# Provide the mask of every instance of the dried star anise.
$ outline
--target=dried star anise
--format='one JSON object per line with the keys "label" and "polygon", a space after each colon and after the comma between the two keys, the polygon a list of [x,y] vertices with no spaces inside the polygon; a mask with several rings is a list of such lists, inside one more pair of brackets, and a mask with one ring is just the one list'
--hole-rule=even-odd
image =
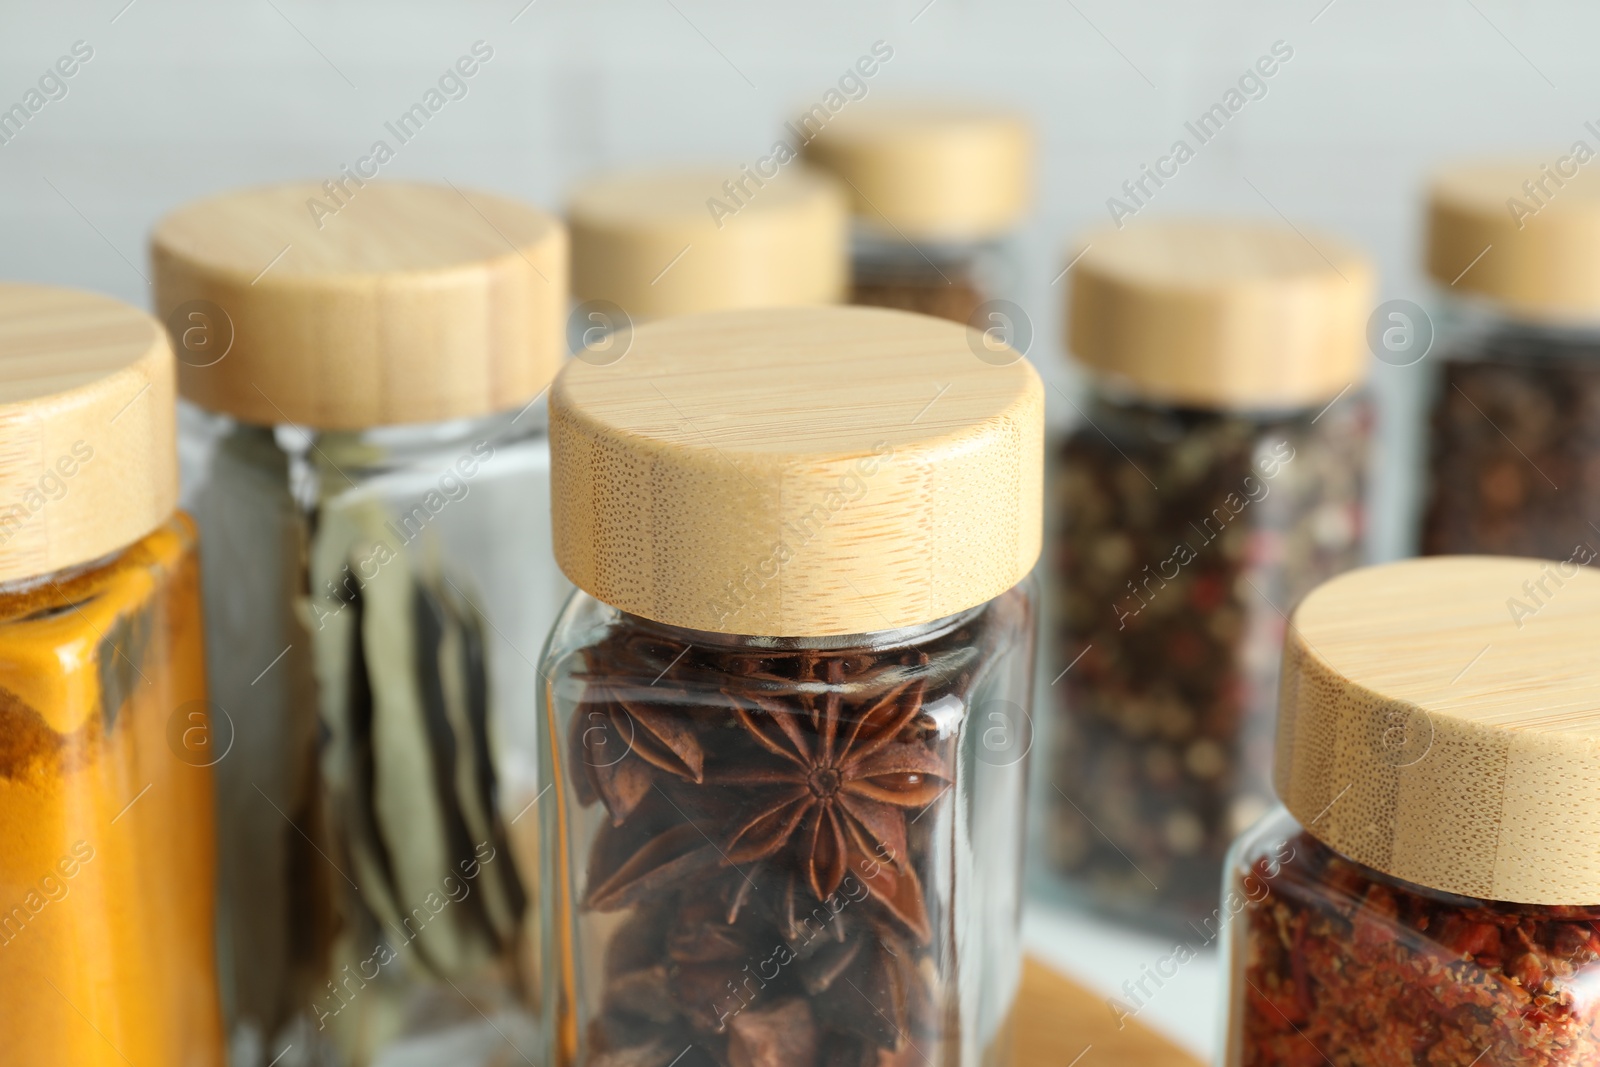
{"label": "dried star anise", "polygon": [[[869,892],[924,941],[930,936],[922,890],[913,867],[907,864],[905,808],[926,808],[948,788],[951,773],[941,758],[925,746],[898,739],[921,710],[924,682],[903,681],[857,715],[844,718],[842,693],[831,688],[816,709],[813,695],[802,695],[796,706],[757,695],[752,696],[757,713],[736,704],[734,715],[760,746],[781,760],[777,765],[732,772],[720,779],[727,784],[758,787],[756,804],[726,846],[727,860],[737,865],[767,858],[795,843],[798,864],[812,893],[821,901],[836,893],[848,869],[861,874]],[[836,687],[844,680],[841,661],[828,663],[829,682]]]}
{"label": "dried star anise", "polygon": [[863,1067],[921,1057],[918,1049],[945,1039],[950,1010],[941,970],[953,946],[947,893],[930,894],[952,829],[947,813],[963,716],[978,684],[977,668],[1018,628],[1019,595],[915,644],[883,649],[684,644],[638,619],[614,629],[582,652],[581,694],[568,726],[567,756],[578,804],[604,807],[606,818],[591,830],[580,906],[590,913],[624,913],[596,927],[607,931],[598,1009],[585,1030],[588,1064],[629,1067],[705,1064],[735,1067]]}

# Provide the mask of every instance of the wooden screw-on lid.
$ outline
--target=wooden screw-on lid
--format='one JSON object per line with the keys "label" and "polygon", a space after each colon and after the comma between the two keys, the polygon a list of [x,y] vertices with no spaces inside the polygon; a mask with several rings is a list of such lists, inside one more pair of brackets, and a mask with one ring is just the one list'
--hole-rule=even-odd
{"label": "wooden screw-on lid", "polygon": [[1575,172],[1566,177],[1536,160],[1459,166],[1436,174],[1428,193],[1427,269],[1433,278],[1454,291],[1477,294],[1502,303],[1518,315],[1533,320],[1592,319],[1600,310],[1600,175],[1571,161],[1561,167]]}
{"label": "wooden screw-on lid", "polygon": [[930,241],[978,240],[1003,235],[1017,224],[1029,208],[1032,192],[1033,140],[1031,127],[1022,115],[1002,110],[953,103],[851,103],[838,113],[824,118],[816,109],[793,120],[793,127],[804,139],[804,158],[840,176],[852,194],[854,212],[862,221],[891,235]]}
{"label": "wooden screw-on lid", "polygon": [[151,238],[158,314],[174,333],[182,395],[195,403],[260,425],[288,422],[324,429],[349,429],[477,416],[526,404],[550,382],[564,353],[568,246],[559,220],[508,198],[442,186],[374,181],[357,188],[352,180],[344,193],[305,183],[244,190],[185,205],[162,219]]}
{"label": "wooden screw-on lid", "polygon": [[[1488,899],[1537,904],[1600,905],[1600,570],[1575,563],[1492,557],[1436,557],[1356,570],[1314,589],[1293,615],[1286,643],[1277,746],[1276,788],[1291,813],[1316,836],[1343,854],[1380,871],[1436,890]],[[1594,557],[1581,545],[1573,560]]]}
{"label": "wooden screw-on lid", "polygon": [[657,621],[700,630],[763,636],[828,636],[886,630],[935,620],[988,601],[1028,575],[1041,547],[1043,393],[1038,375],[1022,357],[1000,366],[975,330],[942,320],[883,309],[834,307],[726,311],[660,321],[637,329],[625,358],[605,366],[572,360],[557,379],[550,399],[556,560],[573,583],[608,604]]}
{"label": "wooden screw-on lid", "polygon": [[37,577],[103,557],[144,537],[171,516],[178,501],[173,357],[161,325],[141,311],[101,295],[54,287],[0,283],[0,582]]}
{"label": "wooden screw-on lid", "polygon": [[1174,220],[1132,224],[1091,234],[1074,249],[1067,312],[1067,347],[1080,362],[1144,396],[1165,402],[1204,407],[1288,407],[1326,402],[1366,375],[1369,359],[1364,327],[1373,307],[1373,269],[1360,253],[1332,239],[1285,228],[1240,222]]}
{"label": "wooden screw-on lid", "polygon": [[567,213],[572,236],[572,288],[577,300],[609,300],[637,320],[729,308],[834,303],[842,298],[848,278],[848,221],[844,196],[834,179],[792,164],[768,179],[747,168],[642,171],[607,175],[591,181],[575,191]]}

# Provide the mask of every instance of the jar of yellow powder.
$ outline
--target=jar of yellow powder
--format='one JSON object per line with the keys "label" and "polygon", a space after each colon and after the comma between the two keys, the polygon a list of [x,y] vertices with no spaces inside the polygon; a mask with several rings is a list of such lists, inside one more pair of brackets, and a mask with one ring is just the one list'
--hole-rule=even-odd
{"label": "jar of yellow powder", "polygon": [[189,519],[177,512],[173,357],[161,327],[141,312],[104,297],[55,288],[0,283],[0,1059],[10,1067],[121,1067],[125,1064],[208,1067],[224,1063],[213,947],[214,840],[210,762],[188,754],[215,741],[206,703],[195,534]]}

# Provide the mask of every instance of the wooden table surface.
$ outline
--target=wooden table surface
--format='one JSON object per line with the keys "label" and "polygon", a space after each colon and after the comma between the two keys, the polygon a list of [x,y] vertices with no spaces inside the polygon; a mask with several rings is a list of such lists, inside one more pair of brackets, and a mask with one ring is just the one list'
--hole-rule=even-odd
{"label": "wooden table surface", "polygon": [[1025,961],[1023,983],[1019,997],[1015,1067],[1068,1067],[1076,1062],[1079,1067],[1204,1067],[1198,1058],[1136,1020],[1128,1019],[1120,1029],[1104,998],[1031,957]]}

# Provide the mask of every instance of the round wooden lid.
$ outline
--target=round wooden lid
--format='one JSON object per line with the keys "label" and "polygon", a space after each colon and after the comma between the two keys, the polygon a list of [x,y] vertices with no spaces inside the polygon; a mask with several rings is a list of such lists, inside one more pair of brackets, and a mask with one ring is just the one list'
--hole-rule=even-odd
{"label": "round wooden lid", "polygon": [[1370,359],[1364,328],[1373,306],[1374,274],[1363,255],[1334,239],[1267,225],[1227,221],[1165,220],[1092,233],[1075,248],[1066,316],[1066,345],[1080,362],[1141,395],[1172,404],[1229,408],[1292,407],[1326,402],[1365,376]]}
{"label": "round wooden lid", "polygon": [[[1504,304],[1521,318],[1555,321],[1590,318],[1600,312],[1600,175],[1565,156],[1552,166],[1535,161],[1484,163],[1454,167],[1435,176],[1428,193],[1427,270],[1436,281],[1453,290],[1476,294]],[[1556,168],[1573,172],[1563,176]]]}
{"label": "round wooden lid", "polygon": [[634,321],[727,308],[833,303],[843,298],[848,278],[848,226],[844,196],[834,179],[792,164],[768,179],[748,168],[651,170],[606,175],[590,181],[574,192],[567,214],[572,236],[572,289],[577,300],[606,300],[620,306]]}
{"label": "round wooden lid", "polygon": [[850,103],[835,115],[823,115],[821,106],[795,119],[792,126],[803,138],[805,159],[840,176],[852,194],[854,213],[866,224],[911,240],[950,241],[978,240],[1002,235],[1017,225],[1027,211],[1032,197],[1033,137],[1029,122],[1019,114],[999,109],[929,102],[877,103]]}
{"label": "round wooden lid", "polygon": [[1600,905],[1600,571],[1574,562],[1594,558],[1594,550],[1580,546],[1567,562],[1497,557],[1440,557],[1412,560],[1350,572],[1315,589],[1295,611],[1286,640],[1276,762],[1276,791],[1308,831],[1347,856],[1395,877],[1446,892],[1522,904]]}
{"label": "round wooden lid", "polygon": [[161,219],[151,239],[158,313],[173,335],[182,395],[199,405],[257,424],[295,423],[322,429],[349,429],[477,416],[526,404],[548,385],[564,354],[567,305],[567,243],[563,224],[549,215],[507,198],[444,186],[376,181],[357,187],[349,181],[345,191],[302,183],[243,190],[187,204]]}
{"label": "round wooden lid", "polygon": [[935,620],[988,601],[1026,577],[1040,550],[1044,397],[1037,373],[1021,356],[987,347],[981,335],[957,323],[885,309],[834,307],[726,311],[664,320],[638,328],[626,357],[605,366],[572,360],[550,393],[556,560],[573,583],[610,605],[653,620],[700,630],[760,636],[827,636],[881,631]]}
{"label": "round wooden lid", "polygon": [[173,357],[161,325],[141,311],[102,295],[51,287],[0,282],[0,582],[37,577],[97,559],[134,543],[170,518],[177,505],[176,431]]}

